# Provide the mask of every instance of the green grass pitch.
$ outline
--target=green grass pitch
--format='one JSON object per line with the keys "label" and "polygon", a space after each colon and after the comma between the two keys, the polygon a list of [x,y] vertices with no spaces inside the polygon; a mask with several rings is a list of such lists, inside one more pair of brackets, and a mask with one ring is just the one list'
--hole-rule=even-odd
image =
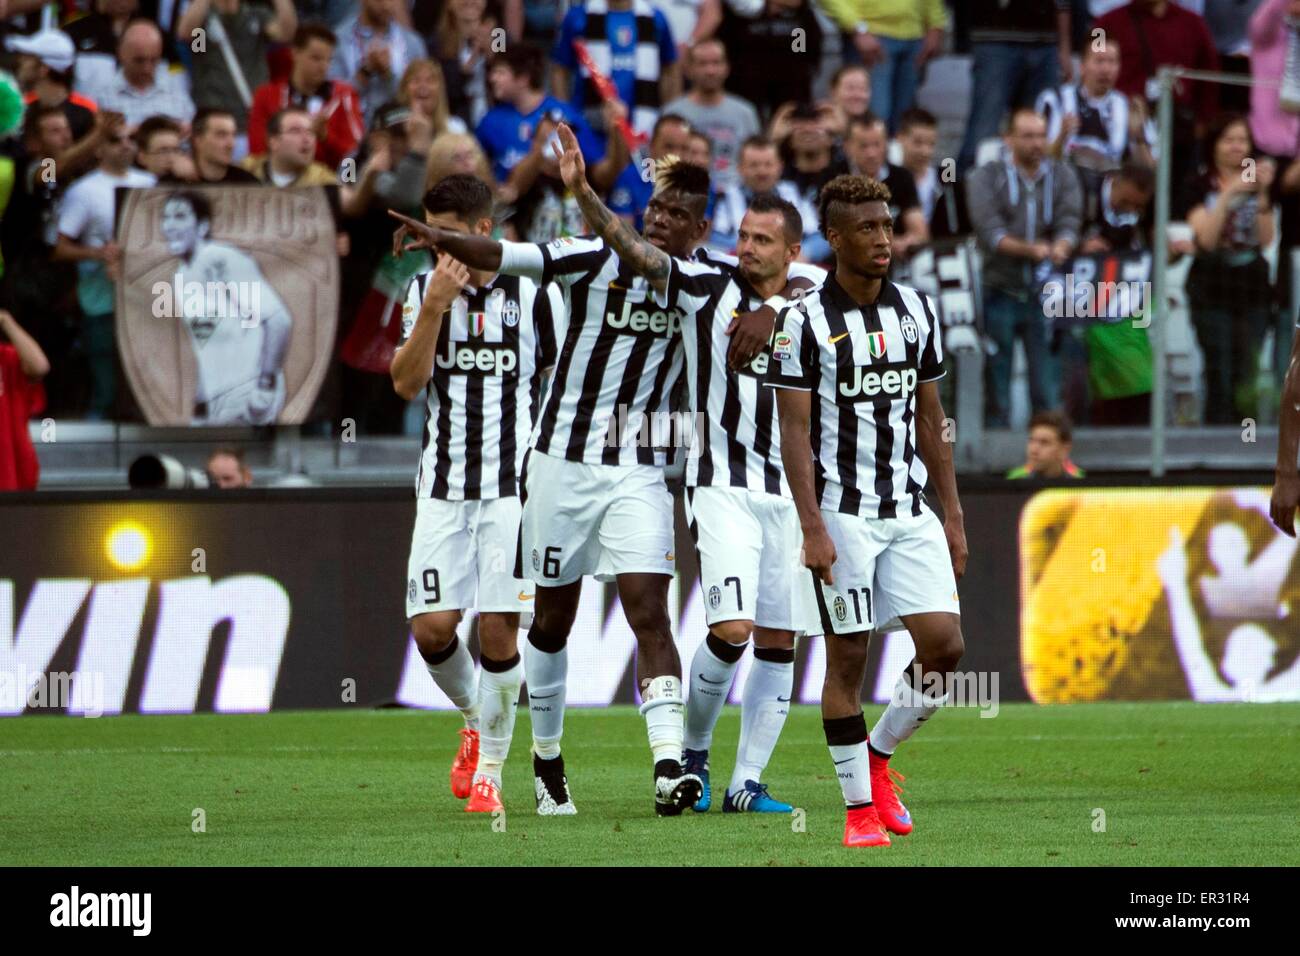
{"label": "green grass pitch", "polygon": [[[260,715],[130,716],[96,719],[33,717],[0,721],[0,865],[474,865],[478,864],[719,865],[1239,865],[1300,863],[1295,799],[1300,789],[1300,705],[1209,705],[1153,703],[1061,706],[1005,705],[994,719],[981,719],[976,710],[952,709],[937,714],[895,758],[918,829],[886,850],[841,848],[843,809],[815,707],[794,707],[766,779],[775,795],[804,810],[802,833],[783,815],[721,815],[721,797],[734,757],[740,710],[727,707],[713,743],[714,811],[664,819],[653,816],[649,753],[643,721],[631,707],[569,710],[564,748],[578,817],[542,819],[534,814],[526,714],[521,714],[505,778],[505,820],[464,813],[446,784],[459,716],[405,711],[295,712]],[[195,811],[202,809],[206,832],[194,832]],[[869,723],[881,708],[867,705]]]}

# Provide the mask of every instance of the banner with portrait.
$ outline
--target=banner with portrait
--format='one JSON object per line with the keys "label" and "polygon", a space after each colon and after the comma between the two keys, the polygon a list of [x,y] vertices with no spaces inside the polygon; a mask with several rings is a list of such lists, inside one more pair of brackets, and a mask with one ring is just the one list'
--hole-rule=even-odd
{"label": "banner with portrait", "polygon": [[224,425],[301,424],[310,412],[331,361],[339,310],[339,266],[334,215],[325,188],[272,188],[257,186],[181,186],[118,191],[116,239],[122,250],[122,266],[116,294],[116,335],[125,375],[149,425]]}

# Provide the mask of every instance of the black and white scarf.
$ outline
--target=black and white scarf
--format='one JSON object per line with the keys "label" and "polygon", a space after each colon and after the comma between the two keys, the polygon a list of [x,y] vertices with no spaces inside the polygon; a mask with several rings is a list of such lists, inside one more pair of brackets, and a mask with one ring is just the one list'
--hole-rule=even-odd
{"label": "black and white scarf", "polygon": [[[634,0],[632,11],[636,22],[634,102],[628,104],[630,122],[635,130],[649,135],[657,118],[660,101],[659,77],[662,70],[655,28],[654,8],[648,0]],[[611,46],[607,26],[608,6],[606,0],[588,0],[584,36],[587,49],[597,69],[612,80],[613,67]],[[598,129],[604,126],[601,111],[602,100],[591,77],[583,70],[582,77],[585,87],[583,100],[589,121]]]}

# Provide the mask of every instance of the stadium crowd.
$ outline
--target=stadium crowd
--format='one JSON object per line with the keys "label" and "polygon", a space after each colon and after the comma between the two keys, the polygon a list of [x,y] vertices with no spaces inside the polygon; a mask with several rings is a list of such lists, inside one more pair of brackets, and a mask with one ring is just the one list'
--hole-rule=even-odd
{"label": "stadium crowd", "polygon": [[[167,183],[337,187],[337,247],[342,266],[337,354],[311,419],[323,434],[350,418],[362,434],[416,434],[419,426],[381,368],[360,358],[402,296],[375,305],[376,277],[414,268],[392,254],[390,207],[418,216],[425,190],[450,173],[472,173],[494,189],[503,237],[542,242],[587,231],[548,145],[560,120],[575,128],[593,185],[614,211],[638,223],[652,189],[647,160],[675,153],[712,171],[712,248],[729,252],[750,199],[772,191],[796,204],[805,219],[802,259],[825,264],[831,253],[816,224],[816,193],[832,177],[849,171],[879,179],[891,189],[897,267],[928,243],[972,237],[980,252],[987,426],[1010,426],[1014,343],[1024,343],[1032,413],[1065,411],[1078,424],[1141,424],[1150,420],[1151,353],[1145,330],[1127,322],[1057,327],[1044,313],[1041,284],[1075,257],[1152,249],[1156,72],[1164,64],[1250,75],[1266,82],[1250,87],[1181,80],[1175,91],[1173,216],[1191,227],[1165,237],[1173,257],[1192,257],[1187,283],[1192,325],[1205,362],[1205,422],[1228,423],[1256,413],[1265,331],[1274,330],[1271,372],[1279,382],[1292,344],[1290,252],[1300,241],[1300,0],[819,0],[665,0],[62,0],[8,0],[0,29],[6,60],[27,107],[21,125],[0,146],[0,299],[46,360],[34,363],[26,339],[0,323],[0,427],[36,413],[74,419],[139,419],[116,352],[113,309],[123,253],[114,240],[115,189]],[[953,158],[939,155],[940,120],[916,103],[928,66],[950,51],[970,54],[971,108]],[[43,390],[14,383],[37,368],[48,369]],[[612,80],[614,96],[591,80],[585,57]],[[1263,252],[1277,241],[1280,249],[1276,283]],[[634,151],[622,129],[645,141]]]}

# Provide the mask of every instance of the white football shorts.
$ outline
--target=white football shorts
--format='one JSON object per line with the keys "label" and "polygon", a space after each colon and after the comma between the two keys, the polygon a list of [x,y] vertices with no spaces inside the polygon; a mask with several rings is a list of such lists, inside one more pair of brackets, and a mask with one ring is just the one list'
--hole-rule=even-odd
{"label": "white football shorts", "polygon": [[801,546],[801,534],[794,502],[777,494],[725,486],[686,489],[685,511],[699,557],[701,586],[707,624],[733,620],[749,620],[760,626],[780,630],[800,629],[797,599]]}
{"label": "white football shorts", "polygon": [[847,635],[874,629],[889,630],[901,627],[900,616],[919,613],[938,612],[960,613],[959,599],[944,530],[935,513],[927,508],[918,516],[907,515],[891,519],[868,518],[823,510],[822,515],[836,550],[836,560],[832,568],[833,585],[826,585],[804,568],[805,578],[814,582],[811,588],[820,620],[819,633]]}
{"label": "white football shorts", "polygon": [[673,501],[666,487],[662,468],[650,465],[595,465],[565,460],[530,450],[525,460],[522,487],[524,494],[517,572],[543,586],[563,586],[591,574],[603,580],[627,573],[675,574]]}
{"label": "white football shorts", "polygon": [[408,565],[407,618],[436,611],[476,609],[480,612],[532,612],[534,589],[532,582],[513,576],[521,510],[519,497],[502,498],[464,501],[419,498]]}

